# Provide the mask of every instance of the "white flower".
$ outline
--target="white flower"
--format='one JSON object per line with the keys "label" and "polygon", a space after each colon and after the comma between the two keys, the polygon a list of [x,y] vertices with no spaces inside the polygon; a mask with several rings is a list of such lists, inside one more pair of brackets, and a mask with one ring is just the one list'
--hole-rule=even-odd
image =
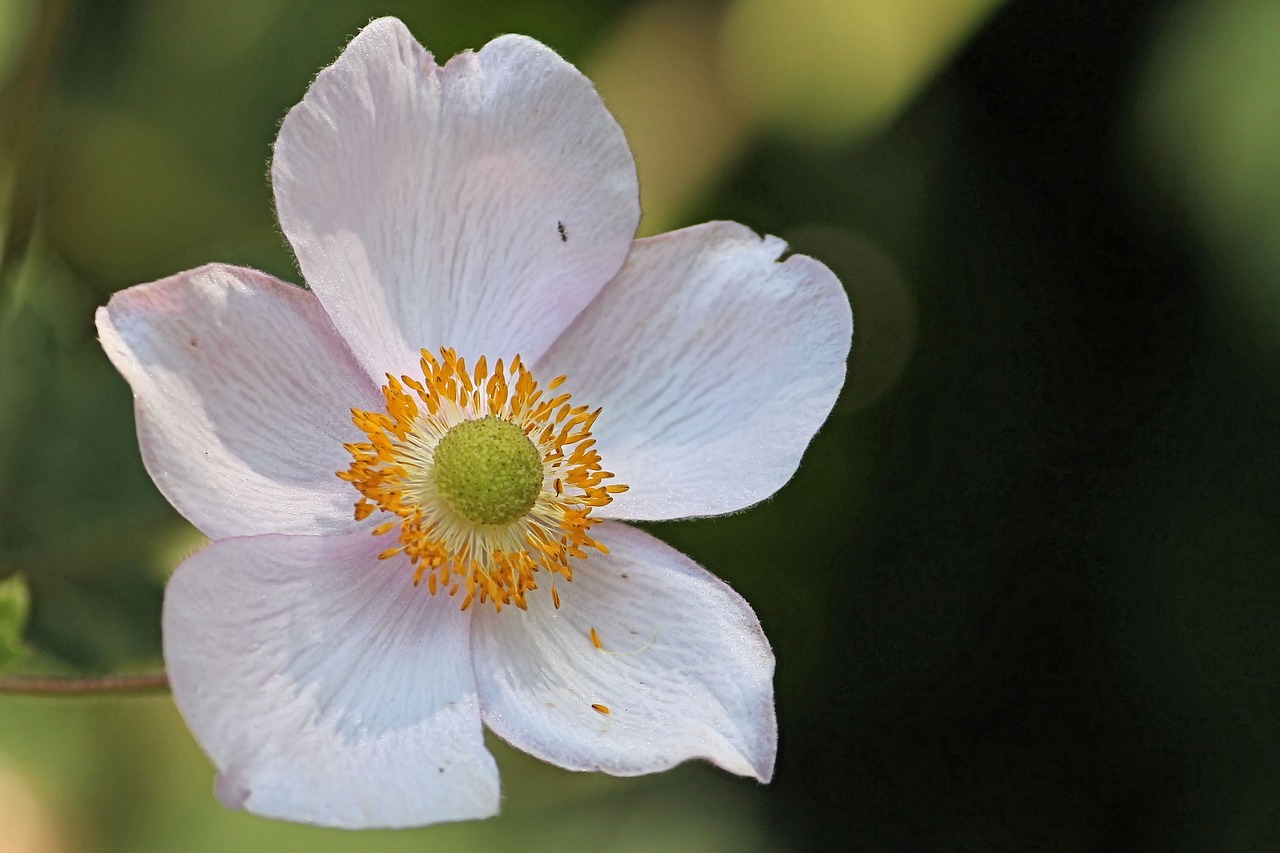
{"label": "white flower", "polygon": [[397,20],[370,23],[285,118],[271,172],[281,226],[296,252],[309,292],[249,270],[213,265],[120,292],[97,315],[103,347],[133,388],[142,457],[159,488],[213,543],[180,566],[165,594],[164,651],[178,708],[217,767],[219,799],[261,815],[342,827],[403,826],[490,816],[499,809],[498,771],[482,740],[482,724],[516,746],[561,767],[633,776],[697,758],[767,782],[776,756],[771,650],[750,607],[724,584],[655,538],[614,519],[669,519],[736,511],[768,497],[790,477],[841,388],[852,329],[847,298],[829,270],[803,255],[776,262],[785,246],[732,223],[713,223],[633,242],[639,215],[635,166],[622,134],[588,80],[549,49],[525,37],[505,36],[440,68]]}

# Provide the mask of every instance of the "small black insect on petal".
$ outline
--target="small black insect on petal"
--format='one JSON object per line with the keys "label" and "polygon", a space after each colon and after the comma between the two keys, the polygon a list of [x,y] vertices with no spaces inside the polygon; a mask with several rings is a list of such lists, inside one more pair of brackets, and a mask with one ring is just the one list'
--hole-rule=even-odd
{"label": "small black insect on petal", "polygon": [[562,242],[567,242],[567,233],[563,222],[558,220],[557,224],[557,228],[560,238]]}

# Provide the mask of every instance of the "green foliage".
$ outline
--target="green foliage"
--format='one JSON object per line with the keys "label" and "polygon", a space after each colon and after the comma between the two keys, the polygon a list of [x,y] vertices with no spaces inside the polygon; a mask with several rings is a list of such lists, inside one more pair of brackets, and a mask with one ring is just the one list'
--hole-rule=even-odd
{"label": "green foliage", "polygon": [[25,581],[21,575],[15,575],[4,581],[0,581],[0,671],[10,668],[26,658],[28,650],[23,641],[23,635],[27,622],[30,605],[30,594]]}

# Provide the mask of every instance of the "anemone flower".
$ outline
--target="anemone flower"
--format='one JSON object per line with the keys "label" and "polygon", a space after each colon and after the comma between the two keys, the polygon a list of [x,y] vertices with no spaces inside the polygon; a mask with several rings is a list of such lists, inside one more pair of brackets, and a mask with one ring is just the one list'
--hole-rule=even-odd
{"label": "anemone flower", "polygon": [[216,794],[226,805],[267,816],[341,827],[406,826],[490,816],[499,809],[499,776],[482,728],[561,768],[637,776],[695,758],[767,782],[777,754],[772,652],[751,608],[735,591],[659,540],[617,519],[660,520],[736,512],[771,495],[788,480],[840,390],[853,327],[847,298],[829,269],[743,227],[720,221],[635,241],[639,213],[636,169],[622,132],[587,79],[550,49],[528,38],[508,35],[438,66],[397,19],[379,19],[363,30],[283,120],[270,169],[279,219],[309,290],[242,268],[214,264],[119,292],[96,316],[103,347],[134,390],[140,450],[149,473],[173,506],[213,541],[181,565],[166,588],[163,648],[177,707],[217,769]]}

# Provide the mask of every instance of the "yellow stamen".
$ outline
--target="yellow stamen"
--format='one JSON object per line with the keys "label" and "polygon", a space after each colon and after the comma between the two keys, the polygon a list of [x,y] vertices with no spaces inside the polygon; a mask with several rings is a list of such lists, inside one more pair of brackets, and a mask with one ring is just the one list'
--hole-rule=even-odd
{"label": "yellow stamen", "polygon": [[[397,544],[378,554],[383,561],[403,553],[413,566],[413,584],[425,583],[430,594],[465,592],[461,606],[465,611],[474,601],[527,608],[527,592],[537,588],[539,571],[573,580],[570,558],[585,559],[589,549],[608,552],[590,533],[599,520],[591,514],[627,487],[604,482],[614,475],[604,470],[590,431],[601,411],[573,404],[567,392],[547,398],[517,354],[506,367],[500,357],[491,368],[483,355],[470,371],[452,349],[442,348],[437,355],[421,350],[422,379],[389,376],[383,390],[385,413],[352,409],[353,422],[368,440],[346,445],[353,462],[337,475],[360,492],[353,514],[361,522],[377,510],[394,516],[372,528],[375,536],[396,532]],[[500,422],[486,432],[465,428],[481,438],[459,441],[465,463],[467,453],[488,453],[484,477],[473,494],[465,480],[467,465],[452,459],[442,492],[435,455],[442,441],[460,424],[476,421]],[[514,450],[526,437],[536,455],[537,476]],[[505,493],[507,472],[524,483]],[[554,392],[566,379],[558,375],[545,389]],[[553,583],[551,596],[556,607],[561,603]],[[535,494],[531,504],[523,494]]]}

